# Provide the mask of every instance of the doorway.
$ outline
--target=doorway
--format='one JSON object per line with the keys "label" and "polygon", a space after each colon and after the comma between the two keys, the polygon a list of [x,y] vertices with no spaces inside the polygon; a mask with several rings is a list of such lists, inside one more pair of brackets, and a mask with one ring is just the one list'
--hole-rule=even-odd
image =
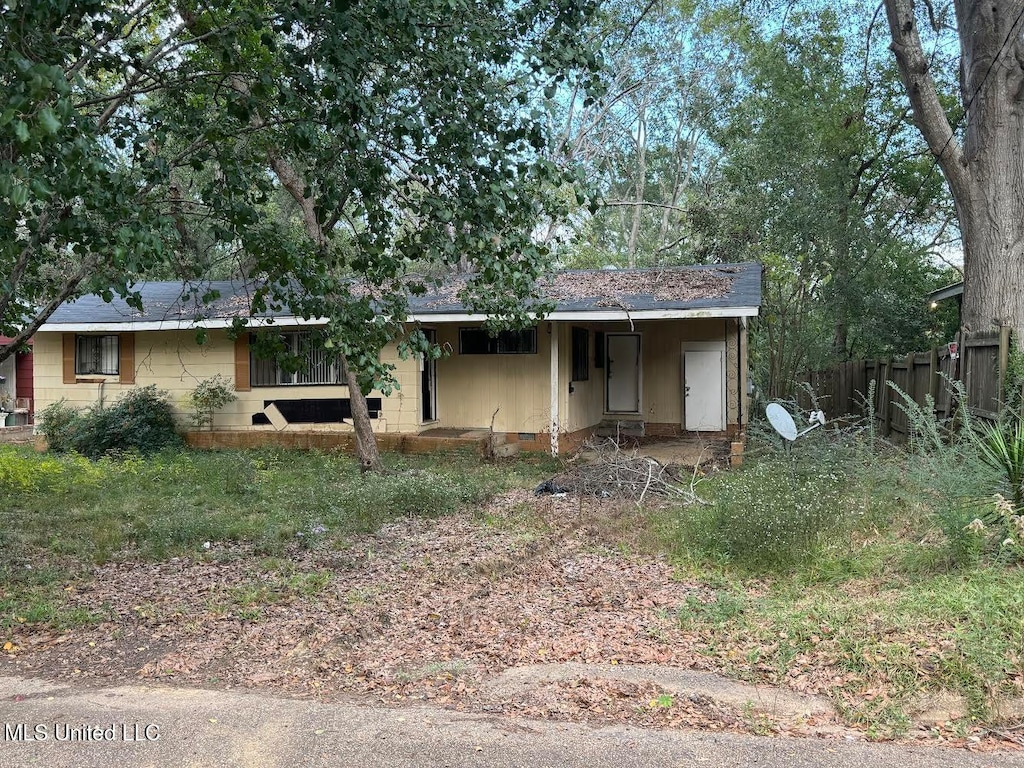
{"label": "doorway", "polygon": [[726,371],[726,346],[724,342],[689,342],[682,345],[682,366],[684,429],[688,431],[725,431],[726,413],[726,395],[725,391]]}
{"label": "doorway", "polygon": [[[423,355],[421,359],[421,423],[437,421],[437,360]],[[436,331],[432,329],[421,329],[430,345],[436,345]]]}
{"label": "doorway", "polygon": [[640,413],[641,376],[640,335],[632,333],[607,333],[605,337],[606,341],[606,411],[610,413]]}

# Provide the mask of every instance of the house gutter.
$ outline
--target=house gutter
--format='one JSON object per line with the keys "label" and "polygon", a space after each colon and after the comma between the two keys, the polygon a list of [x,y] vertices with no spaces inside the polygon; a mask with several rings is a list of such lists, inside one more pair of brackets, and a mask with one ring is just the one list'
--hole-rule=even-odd
{"label": "house gutter", "polygon": [[[644,320],[753,317],[758,315],[758,307],[725,307],[698,309],[632,310],[555,311],[544,316],[544,320],[585,322],[614,321],[632,322]],[[191,330],[198,328],[213,329],[226,329],[234,326],[233,318],[180,319],[179,320],[57,323],[45,323],[39,328],[39,332],[64,332],[97,333]],[[486,322],[490,316],[480,313],[411,313],[406,322],[436,323],[457,322]],[[327,324],[327,318],[306,318],[291,316],[268,318],[247,318],[246,327],[253,328],[280,326],[322,326]]]}

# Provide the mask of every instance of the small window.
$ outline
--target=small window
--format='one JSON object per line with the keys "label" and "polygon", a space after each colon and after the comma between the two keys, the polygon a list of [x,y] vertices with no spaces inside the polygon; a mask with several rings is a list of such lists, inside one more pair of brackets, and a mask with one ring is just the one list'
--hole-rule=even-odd
{"label": "small window", "polygon": [[484,328],[461,328],[459,335],[459,353],[463,355],[504,354],[536,354],[537,350],[536,327],[519,330],[509,330],[501,331],[493,336]]}
{"label": "small window", "polygon": [[285,349],[285,353],[293,364],[284,365],[278,360],[258,357],[253,351],[250,362],[251,386],[280,386],[342,384],[348,382],[343,365],[335,356],[329,355],[317,333],[313,331],[294,331],[280,334]]}
{"label": "small window", "polygon": [[572,381],[589,381],[589,328],[572,327]]}
{"label": "small window", "polygon": [[119,375],[119,335],[89,336],[79,335],[76,339],[75,362],[75,375]]}

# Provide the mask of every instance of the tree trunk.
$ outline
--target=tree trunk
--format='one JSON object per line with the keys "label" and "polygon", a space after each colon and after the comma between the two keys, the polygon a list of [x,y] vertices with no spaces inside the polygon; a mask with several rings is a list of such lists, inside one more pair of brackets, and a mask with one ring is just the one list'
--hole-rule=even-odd
{"label": "tree trunk", "polygon": [[1024,335],[1024,44],[1020,30],[1024,24],[1024,0],[991,0],[982,4],[969,0],[954,0],[961,48],[961,99],[965,109],[964,145],[960,146],[941,106],[918,33],[913,0],[885,0],[894,55],[913,109],[913,117],[948,182],[954,201],[962,236],[965,275],[961,322],[967,331],[989,330],[995,325],[1010,325],[1019,341]]}
{"label": "tree trunk", "polygon": [[341,360],[345,368],[348,383],[350,403],[358,458],[362,472],[370,471],[379,472],[383,470],[383,466],[371,421],[365,396],[361,389],[356,372],[351,369],[343,355]]}
{"label": "tree trunk", "polygon": [[635,188],[636,204],[633,208],[633,218],[627,246],[627,259],[628,267],[636,268],[636,255],[642,216],[644,215],[643,204],[645,198],[646,178],[646,154],[647,130],[645,112],[646,104],[641,104],[637,124],[637,164],[636,168],[637,178]]}

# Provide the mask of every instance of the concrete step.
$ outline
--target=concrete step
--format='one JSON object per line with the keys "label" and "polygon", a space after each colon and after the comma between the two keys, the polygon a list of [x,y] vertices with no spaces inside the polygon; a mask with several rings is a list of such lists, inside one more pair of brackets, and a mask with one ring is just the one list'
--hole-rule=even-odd
{"label": "concrete step", "polygon": [[636,438],[645,436],[645,422],[641,420],[620,420],[606,419],[599,423],[595,429],[595,435],[602,437],[631,437]]}

